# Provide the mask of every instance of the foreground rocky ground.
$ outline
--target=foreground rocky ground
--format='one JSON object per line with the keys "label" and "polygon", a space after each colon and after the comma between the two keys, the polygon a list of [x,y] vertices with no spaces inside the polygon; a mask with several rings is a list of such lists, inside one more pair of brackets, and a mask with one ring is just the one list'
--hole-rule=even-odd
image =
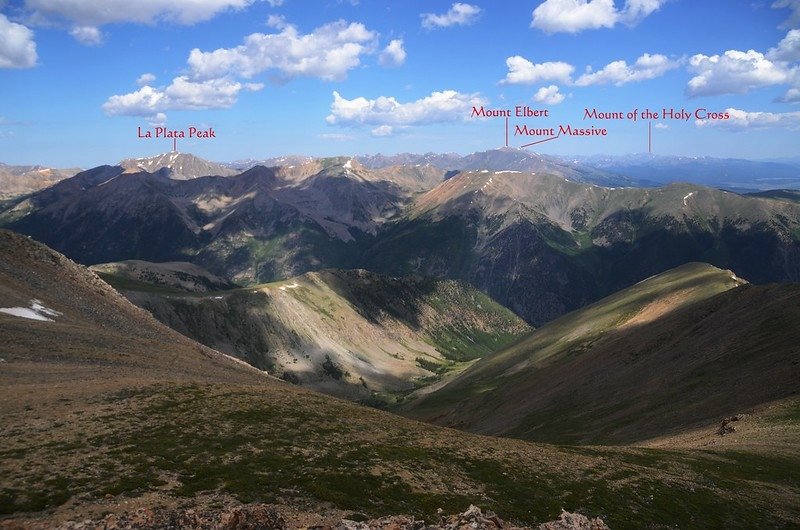
{"label": "foreground rocky ground", "polygon": [[[99,520],[69,521],[57,526],[55,530],[127,530],[157,528],[167,530],[175,529],[210,530],[284,530],[302,527],[300,521],[284,518],[278,510],[263,504],[253,504],[220,511],[173,510],[140,508],[132,512],[124,512],[120,515],[110,514]],[[435,521],[427,521],[409,516],[398,515],[360,521],[345,518],[334,521],[321,520],[304,528],[318,530],[528,530],[534,528],[538,530],[610,530],[600,518],[590,519],[583,515],[563,511],[558,519],[532,527],[515,526],[504,521],[491,511],[484,512],[476,506],[470,506],[465,512],[449,516],[439,515]],[[0,524],[0,528],[10,530],[27,528],[33,530],[48,528],[41,524],[20,525],[14,524]]]}

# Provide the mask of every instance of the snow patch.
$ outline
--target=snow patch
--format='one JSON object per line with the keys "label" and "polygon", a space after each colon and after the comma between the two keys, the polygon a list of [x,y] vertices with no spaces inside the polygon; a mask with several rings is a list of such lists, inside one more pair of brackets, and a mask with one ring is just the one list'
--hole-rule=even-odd
{"label": "snow patch", "polygon": [[280,290],[284,291],[287,289],[295,289],[299,287],[299,284],[298,284],[294,282],[293,283],[285,286],[281,286],[280,289]]}
{"label": "snow patch", "polygon": [[41,321],[53,321],[53,318],[63,315],[60,312],[50,309],[45,306],[37,299],[32,299],[30,308],[18,307],[0,308],[0,313],[8,314],[14,316]]}
{"label": "snow patch", "polygon": [[352,169],[352,159],[349,159],[343,166],[343,168],[348,170]]}
{"label": "snow patch", "polygon": [[695,192],[690,192],[690,193],[683,197],[683,202],[684,206],[688,206],[687,201]]}
{"label": "snow patch", "polygon": [[504,170],[500,171],[496,171],[494,172],[495,174],[512,173],[521,173],[521,171],[511,170]]}

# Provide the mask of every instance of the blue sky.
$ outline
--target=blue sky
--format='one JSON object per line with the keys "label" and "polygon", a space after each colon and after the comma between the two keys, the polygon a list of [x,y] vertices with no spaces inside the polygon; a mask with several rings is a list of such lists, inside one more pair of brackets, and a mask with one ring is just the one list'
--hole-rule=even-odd
{"label": "blue sky", "polygon": [[[562,137],[531,148],[549,154],[622,154],[647,152],[650,124],[654,153],[695,156],[766,158],[800,156],[800,0],[520,0],[515,2],[408,0],[387,3],[374,0],[103,0],[0,0],[0,162],[85,167],[171,150],[172,141],[137,139],[137,131],[163,126],[173,130],[214,127],[216,139],[179,139],[177,149],[220,161],[294,154],[323,155],[412,152],[472,152],[506,145],[503,118],[469,118],[473,106],[505,110],[520,105],[549,110],[549,117],[509,120],[535,128],[606,127],[607,137]],[[583,120],[584,109],[622,113],[667,107],[691,112],[691,120]],[[722,120],[697,120],[693,113],[700,108],[730,116]],[[514,138],[508,142],[514,147],[547,137]]]}

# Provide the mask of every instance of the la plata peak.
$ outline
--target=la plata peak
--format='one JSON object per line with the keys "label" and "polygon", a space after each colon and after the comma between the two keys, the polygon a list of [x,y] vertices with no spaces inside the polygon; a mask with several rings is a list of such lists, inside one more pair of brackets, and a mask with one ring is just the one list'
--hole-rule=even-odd
{"label": "la plata peak", "polygon": [[156,138],[173,139],[196,138],[206,139],[211,138],[216,138],[216,133],[212,127],[205,128],[201,129],[196,127],[190,127],[187,129],[170,129],[166,127],[156,127],[152,129],[146,129],[143,131],[141,126],[137,128],[137,134],[138,138]]}

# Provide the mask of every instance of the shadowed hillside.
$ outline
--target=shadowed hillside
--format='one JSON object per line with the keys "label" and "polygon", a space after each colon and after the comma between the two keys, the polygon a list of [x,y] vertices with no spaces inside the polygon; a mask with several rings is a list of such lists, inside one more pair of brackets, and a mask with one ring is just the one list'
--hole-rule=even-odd
{"label": "shadowed hillside", "polygon": [[479,361],[443,388],[411,405],[407,413],[414,417],[482,433],[561,443],[629,443],[716,423],[723,418],[797,394],[800,377],[797,346],[800,335],[800,285],[750,286],[730,273],[702,264],[691,264],[656,276],[539,328],[524,339]]}
{"label": "shadowed hillside", "polygon": [[162,322],[202,343],[233,355],[286,380],[325,392],[353,399],[369,399],[374,403],[393,402],[396,396],[440,379],[444,373],[501,347],[531,329],[524,321],[477,290],[459,282],[410,277],[393,278],[361,270],[347,271],[327,270],[303,275],[287,281],[201,295],[176,292],[148,283],[126,281],[126,277],[104,274],[104,278],[117,287],[134,303],[148,310]]}

